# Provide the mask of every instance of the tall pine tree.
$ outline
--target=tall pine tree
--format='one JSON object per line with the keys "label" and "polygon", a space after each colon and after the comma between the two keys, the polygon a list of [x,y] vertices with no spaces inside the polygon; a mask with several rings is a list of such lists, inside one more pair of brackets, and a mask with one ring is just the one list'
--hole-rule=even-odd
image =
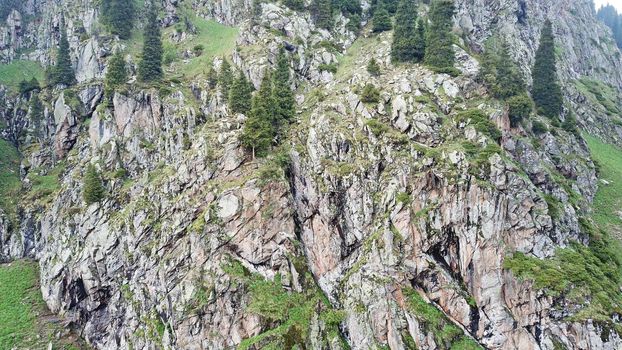
{"label": "tall pine tree", "polygon": [[144,42],[142,55],[142,59],[139,64],[138,69],[138,79],[143,82],[151,82],[160,80],[163,75],[162,67],[163,51],[161,38],[160,25],[157,16],[157,11],[155,6],[153,3],[148,10],[147,19],[147,23],[144,30]]}
{"label": "tall pine tree", "polygon": [[548,117],[553,118],[557,117],[561,113],[563,101],[562,93],[558,80],[556,69],[555,46],[554,38],[551,21],[547,19],[542,30],[539,46],[536,53],[535,62],[532,72],[533,83],[532,92],[533,99],[536,105],[538,112]]}
{"label": "tall pine tree", "polygon": [[391,48],[391,56],[393,61],[398,62],[414,62],[418,60],[416,53],[417,45],[416,38],[417,34],[416,30],[417,12],[417,7],[414,0],[400,0],[396,13],[392,47]]}
{"label": "tall pine tree", "polygon": [[283,48],[281,48],[277,60],[277,66],[273,76],[273,100],[274,106],[273,108],[275,120],[280,124],[287,122],[293,118],[295,111],[295,102],[293,93],[291,89],[290,78],[289,59]]}
{"label": "tall pine tree", "polygon": [[104,86],[104,91],[106,99],[109,100],[116,89],[120,86],[126,83],[128,79],[128,73],[126,67],[126,63],[121,52],[117,51],[111,58],[109,62],[108,69],[105,77]]}
{"label": "tall pine tree", "polygon": [[426,43],[426,26],[425,21],[420,17],[417,24],[417,30],[415,36],[415,62],[419,62],[423,61],[425,55]]}
{"label": "tall pine tree", "polygon": [[313,19],[316,25],[321,28],[329,30],[333,28],[333,5],[331,0],[313,0],[311,11]]}
{"label": "tall pine tree", "polygon": [[372,18],[373,28],[373,32],[377,33],[380,32],[391,30],[392,26],[391,19],[387,10],[382,1],[380,1],[377,6],[375,10]]}
{"label": "tall pine tree", "polygon": [[101,9],[101,20],[111,33],[117,35],[122,39],[128,39],[131,35],[135,13],[134,1],[128,0],[102,0]]}
{"label": "tall pine tree", "polygon": [[251,105],[252,91],[253,87],[244,74],[240,69],[238,77],[234,81],[231,87],[229,97],[229,106],[232,113],[241,113],[246,114],[251,109]]}
{"label": "tall pine tree", "polygon": [[455,11],[453,0],[434,0],[431,6],[430,15],[431,26],[428,31],[425,52],[425,58],[424,60],[426,64],[441,71],[454,69],[455,55],[453,49],[453,43],[451,31],[452,27],[452,18]]}
{"label": "tall pine tree", "polygon": [[266,72],[263,79],[259,90],[252,100],[252,106],[240,137],[240,142],[252,152],[253,158],[265,155],[270,148],[277,132],[276,130],[277,126],[274,123],[274,114],[272,111],[273,102],[272,101],[272,81],[269,72]]}
{"label": "tall pine tree", "polygon": [[218,76],[218,83],[220,87],[221,92],[224,99],[227,100],[229,96],[231,86],[233,83],[234,78],[232,70],[230,65],[226,58],[223,57]]}
{"label": "tall pine tree", "polygon": [[106,192],[100,175],[93,164],[89,164],[83,180],[83,197],[87,205],[97,202],[101,201],[105,196]]}
{"label": "tall pine tree", "polygon": [[74,84],[76,80],[71,61],[69,43],[67,37],[65,21],[63,15],[61,18],[61,35],[57,55],[56,64],[51,72],[51,80],[52,84],[61,84],[69,86]]}

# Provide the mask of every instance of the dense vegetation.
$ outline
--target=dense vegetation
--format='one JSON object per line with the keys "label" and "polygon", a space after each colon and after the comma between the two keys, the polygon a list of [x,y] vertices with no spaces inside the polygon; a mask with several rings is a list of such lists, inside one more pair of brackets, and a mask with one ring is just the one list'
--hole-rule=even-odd
{"label": "dense vegetation", "polygon": [[395,25],[391,50],[391,56],[393,61],[404,62],[419,62],[423,60],[425,52],[425,31],[424,22],[421,20],[417,26],[417,7],[414,0],[401,0],[398,7],[395,17]]}
{"label": "dense vegetation", "polygon": [[148,9],[147,22],[145,26],[143,38],[143,50],[141,60],[138,67],[138,79],[143,82],[152,82],[160,80],[163,76],[162,64],[163,58],[163,48],[161,39],[160,24],[157,18],[157,10],[154,4]]}
{"label": "dense vegetation", "polygon": [[66,27],[64,17],[62,17],[60,29],[61,35],[57,52],[56,64],[48,70],[47,80],[52,85],[63,84],[61,85],[69,86],[76,83],[76,79],[71,60],[69,43],[67,37]]}
{"label": "dense vegetation", "polygon": [[428,32],[426,45],[424,62],[434,69],[440,72],[455,72],[454,64],[455,56],[453,49],[453,37],[451,33],[452,23],[452,18],[455,11],[455,6],[452,0],[437,0],[432,3],[429,18],[431,24]]}
{"label": "dense vegetation", "polygon": [[94,165],[90,164],[89,165],[86,172],[84,178],[83,191],[83,195],[84,201],[89,205],[101,201],[105,197],[106,191],[103,185],[102,178],[97,170]]}
{"label": "dense vegetation", "polygon": [[107,70],[104,82],[104,90],[105,98],[109,101],[112,97],[112,95],[116,89],[126,83],[128,79],[128,72],[126,67],[126,63],[121,52],[117,51],[110,59],[108,65],[108,70]]}
{"label": "dense vegetation", "polygon": [[112,34],[118,35],[122,39],[128,39],[131,35],[135,13],[134,1],[128,0],[102,0],[101,7],[101,15],[100,19]]}
{"label": "dense vegetation", "polygon": [[555,51],[555,42],[551,22],[547,20],[542,29],[539,46],[536,53],[535,62],[532,72],[533,83],[532,92],[532,96],[539,113],[550,118],[558,118],[562,110],[563,98],[557,75]]}

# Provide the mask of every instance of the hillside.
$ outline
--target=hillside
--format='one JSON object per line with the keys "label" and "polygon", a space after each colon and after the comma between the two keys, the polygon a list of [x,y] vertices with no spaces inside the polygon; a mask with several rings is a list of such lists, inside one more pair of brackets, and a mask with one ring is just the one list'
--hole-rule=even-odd
{"label": "hillside", "polygon": [[[622,227],[618,178],[622,173],[622,58],[611,30],[599,20],[589,0],[378,0],[306,1],[188,0],[134,1],[46,0],[2,3],[0,23],[0,264],[0,290],[16,290],[0,304],[23,306],[0,309],[0,348],[25,349],[34,347],[120,349],[616,349],[622,348]],[[33,290],[39,286],[47,312]]]}

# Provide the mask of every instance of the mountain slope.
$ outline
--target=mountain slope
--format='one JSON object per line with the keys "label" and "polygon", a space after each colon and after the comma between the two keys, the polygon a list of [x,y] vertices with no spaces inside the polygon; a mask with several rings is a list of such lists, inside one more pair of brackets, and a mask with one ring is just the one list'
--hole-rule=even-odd
{"label": "mountain slope", "polygon": [[[33,94],[20,95],[6,88],[0,91],[3,137],[21,150],[20,184],[12,180],[11,191],[22,196],[16,205],[7,202],[0,217],[0,261],[29,256],[40,261],[42,296],[52,311],[61,315],[95,348],[266,349],[275,347],[322,349],[476,349],[614,349],[622,346],[620,323],[622,266],[612,228],[597,217],[591,221],[591,202],[599,204],[597,169],[583,136],[566,122],[574,114],[581,130],[620,145],[619,99],[622,83],[620,54],[607,28],[598,22],[589,1],[455,1],[454,27],[457,76],[436,73],[420,64],[391,64],[392,32],[373,34],[368,23],[357,35],[348,29],[349,19],[336,13],[334,30],[317,29],[309,11],[293,11],[280,4],[237,1],[165,1],[161,12],[165,57],[165,80],[150,86],[132,80],[104,103],[102,81],[109,55],[118,47],[125,48],[133,73],[141,43],[138,33],[126,41],[111,37],[100,26],[94,1],[27,3],[4,22],[0,58],[5,63],[27,58],[48,65],[59,36],[60,12],[64,12],[78,85],[67,89],[47,87],[39,93],[45,109],[41,121],[28,112]],[[219,68],[223,54],[258,87],[267,68],[274,67],[281,46],[287,50],[297,103],[295,120],[286,128],[280,145],[265,158],[254,159],[238,142],[247,116],[230,112],[220,87],[210,87],[206,76],[212,59]],[[492,98],[480,80],[480,55],[490,37],[503,38],[528,81],[544,18],[553,20],[565,106],[560,122],[535,115],[513,128],[504,102]],[[82,196],[84,176],[90,163],[100,171],[108,194],[102,202],[86,205]],[[378,88],[378,101],[365,102],[361,95],[368,83]],[[370,75],[365,68],[373,57],[380,64],[380,75]],[[590,146],[601,145],[590,135]],[[201,56],[193,48],[203,43]]]}

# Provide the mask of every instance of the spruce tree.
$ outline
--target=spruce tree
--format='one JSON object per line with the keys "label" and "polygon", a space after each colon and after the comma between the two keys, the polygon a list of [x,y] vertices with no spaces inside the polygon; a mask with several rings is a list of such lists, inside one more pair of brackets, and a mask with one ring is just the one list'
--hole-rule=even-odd
{"label": "spruce tree", "polygon": [[420,17],[417,24],[417,28],[415,36],[415,62],[419,62],[423,61],[425,55],[426,43],[426,28],[425,21]]}
{"label": "spruce tree", "polygon": [[102,0],[101,9],[101,18],[102,22],[112,34],[117,35],[122,39],[126,39],[130,38],[135,14],[134,1],[128,0]]}
{"label": "spruce tree", "polygon": [[214,67],[213,62],[212,63],[207,74],[207,79],[209,87],[212,89],[216,87],[218,82],[218,73]]}
{"label": "spruce tree", "polygon": [[51,81],[53,85],[60,84],[69,86],[74,84],[76,80],[71,61],[69,43],[67,37],[65,22],[64,17],[61,17],[61,36],[57,53],[56,64],[52,71]]}
{"label": "spruce tree", "polygon": [[148,11],[147,18],[147,23],[144,30],[144,42],[142,55],[142,59],[139,64],[138,69],[138,79],[143,82],[151,82],[160,80],[163,75],[162,67],[163,51],[160,28],[159,22],[157,18],[157,12],[155,5],[151,5]]}
{"label": "spruce tree", "polygon": [[555,45],[551,22],[547,19],[542,30],[539,46],[536,53],[535,62],[532,72],[533,84],[532,95],[537,108],[538,112],[548,117],[553,118],[559,116],[562,110],[563,98],[556,71]]}
{"label": "spruce tree", "polygon": [[107,99],[110,99],[115,90],[120,86],[126,83],[128,79],[128,72],[126,67],[126,63],[121,52],[117,51],[111,58],[109,62],[108,69],[105,77],[104,86],[104,92]]}
{"label": "spruce tree", "polygon": [[273,107],[274,106],[272,92],[272,80],[270,72],[265,72],[260,88],[252,100],[252,106],[240,137],[240,142],[247,148],[252,151],[253,157],[258,156],[263,156],[270,148],[277,132],[279,125],[274,116]]}
{"label": "spruce tree", "polygon": [[229,106],[232,113],[241,113],[246,114],[250,110],[251,106],[252,91],[253,87],[244,74],[240,69],[238,77],[234,81],[231,87],[229,97]]}
{"label": "spruce tree", "polygon": [[417,23],[417,7],[414,0],[400,0],[397,11],[396,12],[392,47],[391,48],[391,56],[393,61],[398,62],[414,62],[418,60],[416,54],[417,44],[416,40],[417,32],[416,21]]}
{"label": "spruce tree", "polygon": [[101,201],[104,197],[106,192],[101,179],[100,175],[96,169],[92,164],[89,164],[86,172],[84,177],[83,188],[83,197],[87,205],[97,202]]}
{"label": "spruce tree", "polygon": [[494,88],[493,86],[493,94],[496,98],[505,99],[518,95],[524,92],[526,88],[521,74],[518,67],[510,55],[508,46],[504,43],[499,54],[499,61],[496,67],[496,83]]}
{"label": "spruce tree", "polygon": [[431,22],[428,32],[425,51],[425,63],[439,71],[445,71],[454,69],[455,56],[452,45],[453,45],[451,30],[452,28],[452,18],[455,11],[453,0],[436,0],[432,3],[429,17]]}
{"label": "spruce tree", "polygon": [[331,0],[313,0],[312,7],[311,11],[313,19],[316,25],[321,28],[329,30],[333,28],[333,9]]}
{"label": "spruce tree", "polygon": [[275,120],[280,124],[287,122],[293,118],[295,111],[295,101],[293,93],[291,89],[290,80],[289,59],[283,48],[281,48],[278,56],[276,69],[272,78],[273,80],[273,101],[274,105],[273,110]]}
{"label": "spruce tree", "polygon": [[391,19],[387,10],[382,2],[379,2],[375,11],[374,12],[372,20],[373,24],[373,32],[377,33],[380,32],[391,30],[392,26]]}
{"label": "spruce tree", "polygon": [[43,121],[43,112],[44,114],[43,106],[39,97],[39,93],[33,93],[31,99],[29,103],[30,107],[29,111],[30,113],[30,118],[33,122],[36,130],[40,130],[42,119]]}
{"label": "spruce tree", "polygon": [[220,89],[223,97],[226,101],[228,99],[231,86],[233,82],[234,78],[231,66],[227,60],[223,57],[218,76],[218,84],[220,85]]}
{"label": "spruce tree", "polygon": [[374,76],[378,76],[380,73],[380,67],[376,60],[372,57],[367,66],[367,71],[370,75]]}
{"label": "spruce tree", "polygon": [[304,1],[302,0],[283,0],[283,4],[289,8],[295,11],[303,11],[305,7],[304,5]]}

